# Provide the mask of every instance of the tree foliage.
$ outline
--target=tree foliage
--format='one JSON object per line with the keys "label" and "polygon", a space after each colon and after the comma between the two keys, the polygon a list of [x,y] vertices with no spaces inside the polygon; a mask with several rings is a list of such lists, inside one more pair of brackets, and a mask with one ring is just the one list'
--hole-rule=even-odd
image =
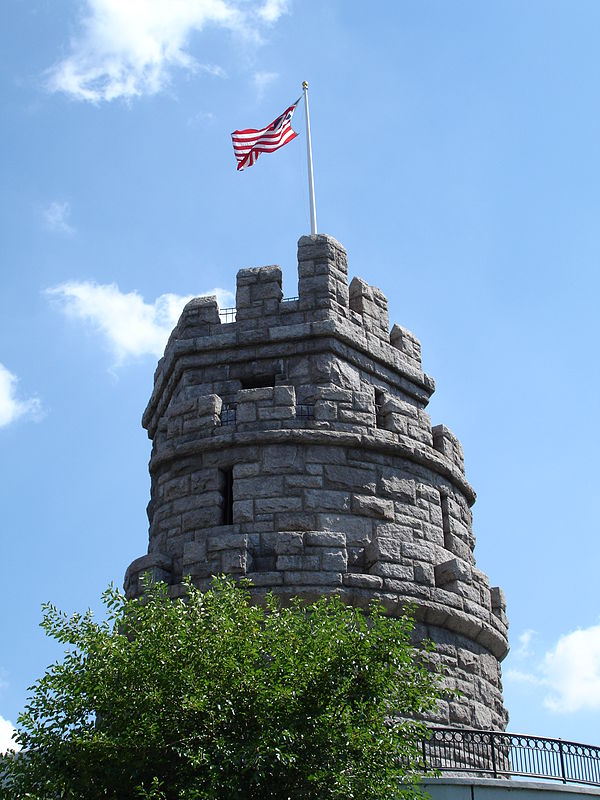
{"label": "tree foliage", "polygon": [[149,584],[142,599],[129,600],[111,586],[104,594],[106,621],[96,622],[90,612],[69,616],[46,604],[42,625],[48,635],[68,646],[65,656],[31,687],[29,702],[18,720],[18,740],[23,749],[19,756],[6,755],[1,764],[7,798],[90,800],[148,798],[174,800],[323,800],[333,798],[364,800],[407,798],[415,795],[421,772],[419,744],[425,727],[412,718],[434,707],[441,690],[439,677],[410,644],[412,617],[389,618],[375,604],[367,616],[331,597],[307,606],[295,601],[286,608],[270,595],[264,608],[252,605],[249,590],[220,577],[205,594],[188,585],[186,600],[170,600],[164,584]]}

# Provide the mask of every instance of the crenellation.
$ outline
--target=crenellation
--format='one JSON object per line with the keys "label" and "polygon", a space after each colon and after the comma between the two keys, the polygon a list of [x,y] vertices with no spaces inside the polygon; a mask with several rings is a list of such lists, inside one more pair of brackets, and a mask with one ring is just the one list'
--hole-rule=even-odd
{"label": "crenellation", "polygon": [[251,321],[262,324],[266,318],[278,316],[282,295],[282,274],[279,266],[268,266],[266,267],[242,269],[238,272],[236,286],[236,327],[244,329],[248,327],[247,323]]}
{"label": "crenellation", "polygon": [[178,323],[172,334],[167,347],[172,346],[183,340],[211,335],[217,326],[221,327],[217,300],[215,296],[196,297],[188,302],[183,310]]}
{"label": "crenellation", "polygon": [[413,334],[395,324],[390,334],[386,298],[380,290],[355,277],[349,287],[347,257],[342,246],[328,235],[302,237],[298,246],[298,299],[283,300],[281,268],[275,266],[245,269],[237,273],[236,322],[222,322],[216,298],[199,298],[188,303],[157,367],[154,390],[142,421],[152,439],[149,555],[132,563],[125,578],[128,596],[141,593],[140,578],[146,570],[168,581],[172,597],[181,596],[181,581],[186,574],[203,590],[214,573],[248,577],[259,602],[270,589],[286,601],[296,594],[309,601],[326,592],[366,609],[377,598],[391,614],[414,602],[420,632],[438,642],[438,656],[449,665],[450,684],[464,686],[465,698],[442,703],[432,719],[472,724],[488,710],[490,725],[505,726],[499,663],[507,651],[505,599],[475,566],[471,509],[476,496],[466,479],[461,442],[443,425],[432,426],[426,408],[435,384],[422,370],[420,344]]}
{"label": "crenellation", "polygon": [[[349,300],[347,257],[345,249],[332,237],[321,234],[313,236],[302,236],[298,243],[298,285],[299,307],[303,310],[318,311],[330,310],[347,315]],[[327,318],[317,314],[314,319]]]}
{"label": "crenellation", "polygon": [[464,456],[462,445],[456,436],[444,425],[440,424],[432,427],[433,443],[433,447],[449,459],[463,472],[465,471]]}
{"label": "crenellation", "polygon": [[349,285],[349,307],[361,317],[356,322],[361,325],[367,333],[371,333],[388,343],[390,342],[389,320],[387,298],[378,288],[370,286],[361,278],[355,277]]}
{"label": "crenellation", "polygon": [[421,368],[421,344],[414,334],[405,328],[395,323],[390,333],[389,337],[391,345],[398,350],[404,359],[420,370]]}

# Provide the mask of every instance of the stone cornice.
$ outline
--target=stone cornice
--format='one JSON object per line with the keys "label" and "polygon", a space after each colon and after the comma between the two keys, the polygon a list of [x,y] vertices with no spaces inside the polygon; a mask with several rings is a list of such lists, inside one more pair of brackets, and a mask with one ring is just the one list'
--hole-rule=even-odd
{"label": "stone cornice", "polygon": [[270,444],[300,444],[305,446],[318,445],[349,447],[403,458],[425,467],[446,478],[464,495],[469,505],[473,505],[476,499],[476,493],[459,469],[447,458],[440,453],[408,437],[385,431],[377,431],[372,434],[357,433],[349,431],[321,430],[313,430],[306,428],[293,428],[270,430],[268,428],[242,432],[227,427],[214,429],[213,435],[186,442],[177,441],[175,445],[163,444],[158,452],[152,455],[149,466],[152,475],[161,467],[173,461],[209,451],[221,450],[225,447],[243,447],[262,446]]}
{"label": "stone cornice", "polygon": [[[229,362],[249,360],[253,355],[247,352],[253,348],[257,351],[273,345],[306,341],[309,345],[307,352],[339,351],[336,342],[341,342],[396,375],[398,387],[425,406],[434,390],[435,384],[432,378],[404,361],[399,351],[373,336],[366,337],[356,325],[342,318],[332,317],[331,319],[290,325],[280,324],[256,331],[236,330],[237,323],[226,324],[228,331],[207,336],[188,339],[177,339],[168,346],[156,372],[153,392],[141,422],[152,438],[183,371],[194,367],[197,359],[205,362],[212,352],[236,350]],[[356,363],[351,349],[346,356],[351,363]]]}

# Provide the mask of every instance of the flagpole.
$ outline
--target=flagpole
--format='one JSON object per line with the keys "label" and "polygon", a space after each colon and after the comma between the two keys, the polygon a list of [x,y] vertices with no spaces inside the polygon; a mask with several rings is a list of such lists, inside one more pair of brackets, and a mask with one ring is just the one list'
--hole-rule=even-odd
{"label": "flagpole", "polygon": [[303,81],[302,85],[305,104],[306,132],[307,147],[308,177],[310,205],[311,229],[311,235],[317,235],[317,226],[315,202],[314,182],[311,139],[309,110],[308,97],[308,85],[307,81]]}

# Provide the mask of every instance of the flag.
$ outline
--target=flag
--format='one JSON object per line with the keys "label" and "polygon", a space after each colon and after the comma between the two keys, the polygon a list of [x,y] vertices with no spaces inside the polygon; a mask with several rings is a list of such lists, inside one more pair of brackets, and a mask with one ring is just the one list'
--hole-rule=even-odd
{"label": "flag", "polygon": [[291,127],[292,117],[300,98],[290,106],[268,126],[262,129],[251,129],[237,130],[232,133],[232,139],[235,156],[238,162],[237,171],[241,170],[254,164],[261,153],[273,152],[291,141],[298,135]]}

